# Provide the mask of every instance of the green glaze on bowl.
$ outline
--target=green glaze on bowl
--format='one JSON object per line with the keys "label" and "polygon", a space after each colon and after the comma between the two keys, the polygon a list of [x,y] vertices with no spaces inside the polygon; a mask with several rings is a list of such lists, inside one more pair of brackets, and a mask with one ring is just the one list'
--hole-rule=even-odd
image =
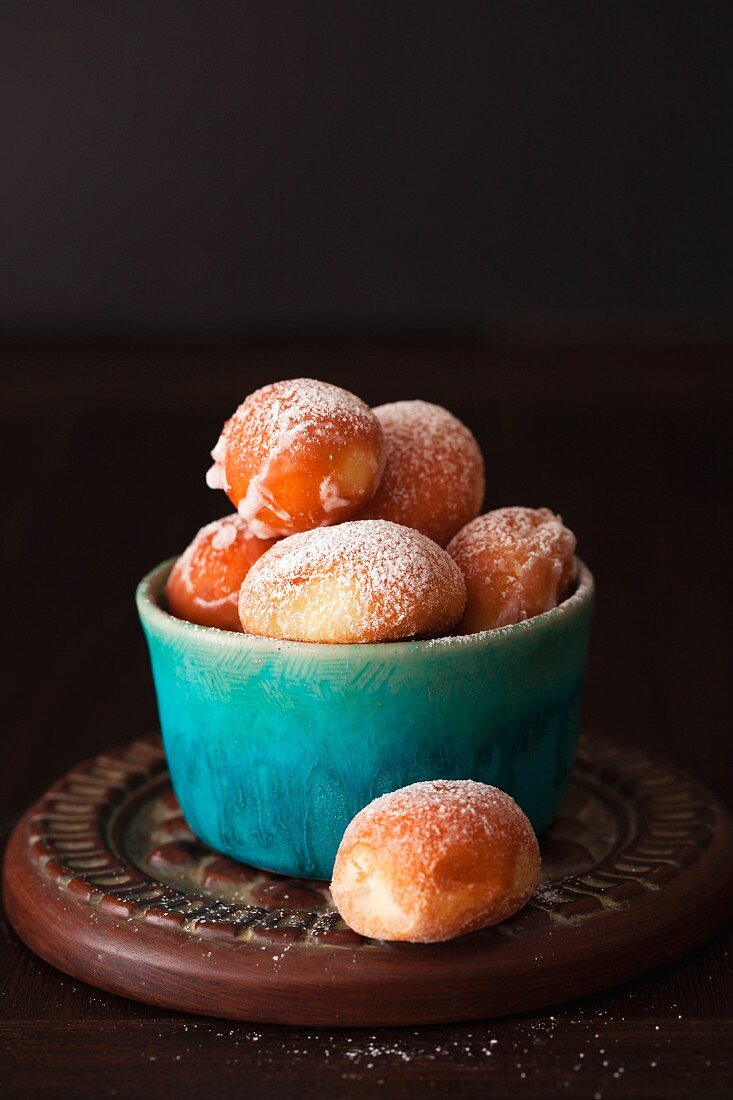
{"label": "green glaze on bowl", "polygon": [[593,601],[593,577],[580,562],[578,590],[558,608],[519,624],[463,637],[391,643],[334,645],[278,641],[198,626],[172,617],[164,608],[164,586],[172,561],[155,568],[138,586],[137,602],[151,657],[163,736],[175,792],[192,830],[208,845],[248,864],[289,875],[329,879],[340,840],[350,819],[374,797],[417,781],[441,778],[471,778],[498,786],[516,798],[538,833],[550,823],[567,786],[579,731],[581,700]]}

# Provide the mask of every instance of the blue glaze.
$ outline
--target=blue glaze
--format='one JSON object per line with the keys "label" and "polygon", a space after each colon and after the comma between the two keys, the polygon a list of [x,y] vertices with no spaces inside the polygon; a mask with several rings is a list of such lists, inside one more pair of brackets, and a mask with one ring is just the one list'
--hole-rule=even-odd
{"label": "blue glaze", "polygon": [[437,778],[471,778],[494,784],[514,796],[539,832],[550,823],[567,786],[579,731],[580,708],[593,601],[593,578],[581,564],[579,590],[560,607],[521,624],[465,637],[427,641],[342,646],[277,641],[201,627],[176,619],[162,609],[164,587],[171,561],[149,574],[138,587],[137,602],[150,653],[165,746],[175,792],[192,830],[211,847],[254,866],[308,878],[329,879],[338,845],[349,820],[374,797],[416,781]]}

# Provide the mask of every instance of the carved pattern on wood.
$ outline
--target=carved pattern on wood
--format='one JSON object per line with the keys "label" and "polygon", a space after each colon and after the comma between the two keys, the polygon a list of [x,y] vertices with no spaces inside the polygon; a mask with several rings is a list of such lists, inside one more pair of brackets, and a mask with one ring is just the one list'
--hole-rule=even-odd
{"label": "carved pattern on wood", "polygon": [[[67,894],[113,917],[221,941],[239,940],[369,948],[373,944],[348,929],[333,908],[327,884],[293,879],[247,868],[200,845],[186,825],[170,788],[161,741],[151,736],[99,756],[73,770],[46,793],[30,821],[30,845],[44,876]],[[657,763],[641,750],[624,749],[611,739],[593,737],[582,742],[569,794],[555,822],[543,838],[543,881],[527,908],[510,920],[475,937],[518,936],[541,923],[589,921],[598,913],[631,905],[634,898],[659,889],[697,861],[714,836],[715,814],[704,792],[694,780],[665,763]]]}

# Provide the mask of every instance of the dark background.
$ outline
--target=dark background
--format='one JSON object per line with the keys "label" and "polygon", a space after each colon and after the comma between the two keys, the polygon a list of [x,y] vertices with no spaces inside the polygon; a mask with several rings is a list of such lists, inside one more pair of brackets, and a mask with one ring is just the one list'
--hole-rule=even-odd
{"label": "dark background", "polygon": [[714,336],[731,331],[733,220],[730,209],[733,8],[725,3],[638,0],[633,3],[506,0],[265,0],[240,2],[5,0],[0,49],[0,109],[3,114],[3,196],[0,205],[0,325],[7,333],[160,334],[395,328],[497,330],[523,340],[623,332]]}
{"label": "dark background", "polygon": [[[181,549],[201,524],[229,509],[203,482],[209,453],[223,421],[249,391],[276,378],[311,375],[343,384],[371,403],[419,396],[447,405],[474,429],[487,459],[487,505],[546,505],[562,511],[598,581],[598,597],[586,701],[587,725],[667,753],[731,801],[731,427],[733,340],[732,225],[733,6],[722,3],[410,2],[5,3],[0,14],[0,187],[0,314],[2,493],[3,754],[0,769],[0,828],[4,835],[34,797],[77,760],[157,725],[146,652],[132,603],[135,583],[151,566]],[[578,1019],[619,1023],[618,1050],[638,1052],[640,1073],[660,1058],[655,1018],[680,1054],[675,1075],[638,1077],[640,1095],[686,1095],[688,1066],[699,1066],[694,1091],[717,1087],[703,1067],[733,1010],[730,938],[723,936],[680,968],[558,1012],[557,1054],[539,1056],[545,1095],[588,1096],[588,1080],[563,1084]],[[145,1065],[149,1080],[183,1089],[176,1020],[66,981],[32,958],[0,922],[1,1062],[23,1035],[26,1081],[52,1090],[81,1056],[65,1025],[82,1020],[93,1066],[104,1027],[120,1020],[118,1074],[134,1094],[141,1054],[132,1029],[150,1020],[173,1043],[166,1067]],[[238,1061],[258,1087],[277,1070],[285,1092],[304,1088],[296,1054],[306,1040],[272,1029],[261,1062]],[[415,1076],[402,1079],[410,1096],[428,1087],[433,1064],[428,1033]],[[719,1095],[731,1093],[730,1063],[717,1057]],[[217,1062],[213,1024],[198,1049]],[[611,1065],[595,1081],[604,1097],[613,1084]],[[504,1022],[509,1042],[532,1033]],[[47,1022],[58,1030],[44,1055]],[[368,1073],[348,1087],[371,1088]],[[101,1075],[94,1096],[114,1083]]]}

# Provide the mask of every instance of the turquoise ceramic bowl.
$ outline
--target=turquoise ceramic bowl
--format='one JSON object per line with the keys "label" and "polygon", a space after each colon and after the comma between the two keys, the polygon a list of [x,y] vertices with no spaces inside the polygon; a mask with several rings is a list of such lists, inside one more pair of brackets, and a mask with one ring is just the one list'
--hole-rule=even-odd
{"label": "turquoise ceramic bowl", "polygon": [[137,603],[150,651],[164,742],[175,792],[192,831],[212,848],[257,867],[308,878],[329,879],[341,836],[352,817],[376,796],[424,779],[470,778],[496,785],[514,796],[539,833],[551,822],[569,779],[579,730],[581,701],[593,600],[593,578],[581,563],[577,590],[562,606],[520,624],[464,637],[380,644],[333,645],[277,641],[197,626],[171,616],[165,609],[164,586],[172,561],[150,573],[138,587]]}

